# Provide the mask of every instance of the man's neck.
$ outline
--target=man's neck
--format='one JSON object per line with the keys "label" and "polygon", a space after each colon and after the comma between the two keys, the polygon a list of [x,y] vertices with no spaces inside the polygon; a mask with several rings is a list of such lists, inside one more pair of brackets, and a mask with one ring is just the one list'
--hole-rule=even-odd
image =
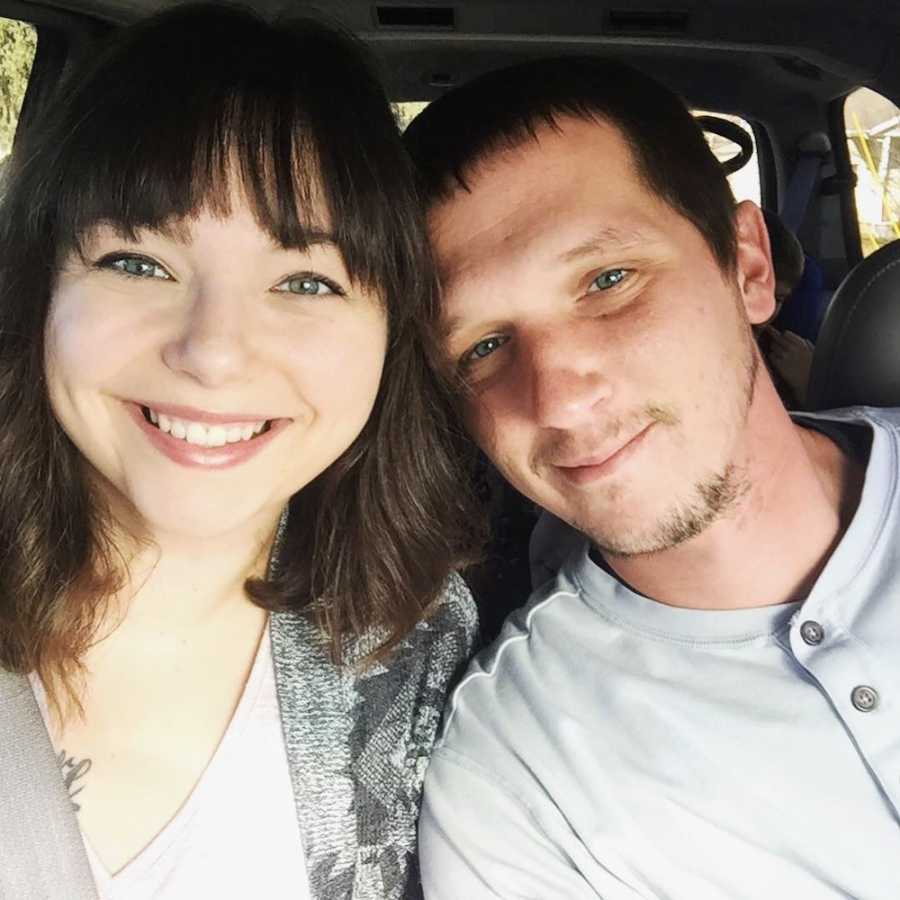
{"label": "man's neck", "polygon": [[700,535],[669,550],[637,557],[606,557],[606,563],[616,575],[637,592],[668,605],[698,609],[737,609],[772,605],[805,599],[848,526],[861,494],[864,469],[822,433],[795,425],[785,416],[776,414],[765,429],[757,429],[745,452],[748,489],[735,506]]}

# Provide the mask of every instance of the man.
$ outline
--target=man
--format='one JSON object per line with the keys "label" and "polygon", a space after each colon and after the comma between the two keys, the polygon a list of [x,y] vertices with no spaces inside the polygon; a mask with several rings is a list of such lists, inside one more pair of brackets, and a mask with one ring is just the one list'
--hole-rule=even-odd
{"label": "man", "polygon": [[513,486],[572,527],[551,550],[571,550],[558,573],[507,623],[497,643],[474,663],[446,712],[443,737],[429,769],[420,835],[425,892],[438,900],[585,898],[883,898],[900,896],[900,706],[900,515],[897,502],[900,414],[890,410],[855,410],[790,420],[760,359],[751,328],[772,315],[774,282],[765,222],[755,204],[737,204],[689,113],[666,89],[627,68],[596,60],[538,62],[484,77],[438,101],[413,125],[408,139],[421,171],[445,299],[436,333],[440,363],[459,384],[462,410],[474,438]]}

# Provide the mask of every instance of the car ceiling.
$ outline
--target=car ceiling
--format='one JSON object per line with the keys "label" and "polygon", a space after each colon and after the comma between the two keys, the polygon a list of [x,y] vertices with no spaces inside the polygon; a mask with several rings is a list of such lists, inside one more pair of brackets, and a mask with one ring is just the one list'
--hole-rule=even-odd
{"label": "car ceiling", "polygon": [[[600,53],[625,59],[666,81],[695,105],[729,110],[760,119],[778,115],[779,97],[795,109],[801,94],[817,104],[842,94],[858,84],[869,84],[896,98],[900,91],[900,54],[895,53],[900,31],[900,4],[887,0],[619,0],[607,3],[587,0],[484,0],[369,2],[362,0],[321,0],[314,6],[285,5],[284,0],[253,0],[248,4],[272,15],[313,9],[345,25],[371,44],[383,63],[383,73],[390,95],[397,100],[431,100],[449,85],[460,83],[488,69],[551,53]],[[58,0],[53,6],[115,22],[127,22],[168,4],[154,0]]]}

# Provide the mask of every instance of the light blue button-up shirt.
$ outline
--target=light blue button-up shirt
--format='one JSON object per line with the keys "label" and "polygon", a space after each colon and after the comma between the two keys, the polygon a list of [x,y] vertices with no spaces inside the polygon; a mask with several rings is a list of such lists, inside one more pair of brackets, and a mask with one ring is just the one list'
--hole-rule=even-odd
{"label": "light blue button-up shirt", "polygon": [[850,526],[805,603],[732,611],[691,610],[669,607],[635,594],[592,562],[582,540],[562,568],[505,627],[498,642],[474,662],[448,708],[442,739],[429,767],[420,833],[423,873],[427,898],[476,900],[481,897],[709,900],[839,898],[898,900],[900,888],[900,411],[854,409],[823,416],[828,423],[869,427],[873,438],[860,502]]}

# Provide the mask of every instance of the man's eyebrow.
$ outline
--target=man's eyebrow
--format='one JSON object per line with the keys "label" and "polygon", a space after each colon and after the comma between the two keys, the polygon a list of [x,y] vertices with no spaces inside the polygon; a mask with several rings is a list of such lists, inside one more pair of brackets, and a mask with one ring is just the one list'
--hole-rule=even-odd
{"label": "man's eyebrow", "polygon": [[440,318],[435,328],[434,333],[437,340],[442,346],[448,344],[458,331],[464,327],[463,323],[459,317],[454,316],[447,318]]}
{"label": "man's eyebrow", "polygon": [[596,231],[587,239],[562,253],[559,257],[560,262],[569,263],[604,250],[608,247],[621,250],[652,240],[652,237],[637,230],[625,230],[609,226]]}

